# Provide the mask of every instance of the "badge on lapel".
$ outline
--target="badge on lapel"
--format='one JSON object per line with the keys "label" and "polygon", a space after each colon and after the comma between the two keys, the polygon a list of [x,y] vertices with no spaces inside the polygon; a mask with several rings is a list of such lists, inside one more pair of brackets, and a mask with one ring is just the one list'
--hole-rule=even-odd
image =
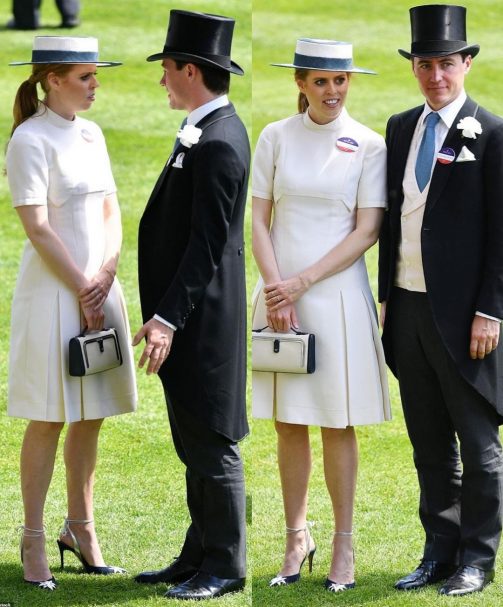
{"label": "badge on lapel", "polygon": [[437,161],[442,164],[448,164],[452,163],[455,159],[455,152],[452,148],[446,147],[444,147],[438,152],[437,157]]}
{"label": "badge on lapel", "polygon": [[181,152],[177,154],[176,159],[172,166],[174,167],[172,168],[183,168],[183,162],[185,154],[184,152]]}

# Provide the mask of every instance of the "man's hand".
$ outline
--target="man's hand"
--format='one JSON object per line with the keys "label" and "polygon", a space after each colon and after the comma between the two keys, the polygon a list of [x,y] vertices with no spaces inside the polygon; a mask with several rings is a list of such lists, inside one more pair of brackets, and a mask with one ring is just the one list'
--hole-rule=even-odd
{"label": "man's hand", "polygon": [[500,322],[480,316],[475,315],[471,329],[470,353],[471,359],[483,359],[494,350],[495,350],[498,344],[500,331]]}
{"label": "man's hand", "polygon": [[148,358],[149,360],[147,371],[147,375],[158,372],[161,366],[169,354],[172,342],[174,331],[166,325],[152,318],[146,323],[142,327],[134,337],[132,344],[134,346],[138,345],[145,336],[147,342],[139,361],[138,367],[142,369]]}

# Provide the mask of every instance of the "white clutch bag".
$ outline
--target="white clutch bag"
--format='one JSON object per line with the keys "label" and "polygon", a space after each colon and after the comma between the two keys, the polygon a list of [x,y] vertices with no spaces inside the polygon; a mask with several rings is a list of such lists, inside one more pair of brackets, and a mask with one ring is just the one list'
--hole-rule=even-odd
{"label": "white clutch bag", "polygon": [[102,372],[122,365],[123,361],[118,338],[117,332],[115,328],[109,328],[103,330],[86,333],[85,330],[79,335],[71,339],[69,343],[69,375],[78,377]]}
{"label": "white clutch bag", "polygon": [[279,333],[265,330],[270,327],[252,331],[252,370],[257,371],[310,374],[315,371],[315,335],[298,331],[292,329],[293,333]]}

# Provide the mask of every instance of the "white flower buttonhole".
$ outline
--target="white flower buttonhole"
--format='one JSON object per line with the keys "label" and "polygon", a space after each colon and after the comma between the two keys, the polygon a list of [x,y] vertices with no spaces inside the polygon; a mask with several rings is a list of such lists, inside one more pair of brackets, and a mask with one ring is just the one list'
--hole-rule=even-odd
{"label": "white flower buttonhole", "polygon": [[482,128],[480,122],[471,116],[467,116],[460,120],[456,128],[462,130],[462,136],[468,138],[476,139],[476,136],[482,133]]}
{"label": "white flower buttonhole", "polygon": [[186,124],[182,129],[178,131],[177,136],[180,140],[181,144],[186,147],[189,148],[198,143],[203,130],[192,125]]}

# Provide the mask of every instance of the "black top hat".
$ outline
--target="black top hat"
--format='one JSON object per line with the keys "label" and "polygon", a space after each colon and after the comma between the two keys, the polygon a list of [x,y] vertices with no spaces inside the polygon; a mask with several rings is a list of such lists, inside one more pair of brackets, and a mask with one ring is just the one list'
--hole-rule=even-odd
{"label": "black top hat", "polygon": [[410,13],[412,41],[410,53],[402,49],[397,50],[401,55],[408,59],[412,57],[439,57],[459,53],[465,53],[475,57],[480,49],[479,45],[468,45],[466,39],[466,7],[451,5],[424,5],[411,8]]}
{"label": "black top hat", "polygon": [[200,64],[207,65],[214,68],[219,68],[238,75],[244,75],[242,68],[230,59],[231,44],[235,20],[227,17],[195,12],[174,9],[171,10],[166,40],[163,51],[148,57],[146,61],[153,61],[168,58]]}

